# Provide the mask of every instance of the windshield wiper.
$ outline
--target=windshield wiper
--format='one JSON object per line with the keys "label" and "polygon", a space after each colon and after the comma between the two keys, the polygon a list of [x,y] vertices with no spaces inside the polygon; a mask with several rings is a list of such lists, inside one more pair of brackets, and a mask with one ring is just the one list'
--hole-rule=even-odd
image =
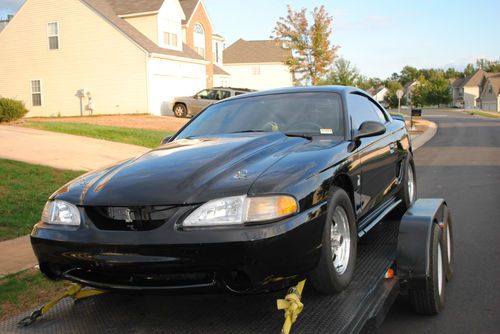
{"label": "windshield wiper", "polygon": [[293,133],[285,133],[283,134],[289,137],[298,137],[307,139],[312,141],[313,139],[313,137],[308,135]]}
{"label": "windshield wiper", "polygon": [[231,133],[245,133],[260,132],[267,132],[263,130],[258,130],[248,129],[250,130],[245,130],[230,132]]}

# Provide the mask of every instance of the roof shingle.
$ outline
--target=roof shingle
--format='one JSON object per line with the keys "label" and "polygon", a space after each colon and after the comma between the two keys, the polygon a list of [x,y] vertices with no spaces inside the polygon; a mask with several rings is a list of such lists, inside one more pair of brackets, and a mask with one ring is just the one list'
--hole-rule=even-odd
{"label": "roof shingle", "polygon": [[130,14],[151,12],[158,11],[161,7],[164,1],[165,0],[107,0],[107,1],[117,15],[125,15]]}
{"label": "roof shingle", "polygon": [[242,39],[239,39],[223,51],[224,62],[225,64],[240,63],[268,63],[283,62],[288,58],[292,56],[292,51],[282,48],[279,42],[272,40],[262,40],[246,41]]}
{"label": "roof shingle", "polygon": [[179,2],[184,12],[186,18],[182,22],[182,24],[186,24],[188,22],[192,15],[197,5],[200,0],[179,0]]}

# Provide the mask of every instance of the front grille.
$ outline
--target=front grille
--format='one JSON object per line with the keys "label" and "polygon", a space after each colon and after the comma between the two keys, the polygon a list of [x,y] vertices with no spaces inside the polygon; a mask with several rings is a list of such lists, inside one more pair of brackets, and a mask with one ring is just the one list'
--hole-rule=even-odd
{"label": "front grille", "polygon": [[120,272],[118,271],[108,272],[100,270],[75,268],[67,271],[62,275],[68,279],[79,282],[85,282],[91,285],[101,285],[119,288],[120,287],[127,287],[131,289],[136,288],[181,288],[201,286],[211,286],[215,285],[215,272],[172,273],[148,273]]}
{"label": "front grille", "polygon": [[97,228],[104,230],[131,231],[146,231],[154,229],[165,223],[173,217],[182,207],[180,206],[155,206],[133,207],[92,206],[85,208],[87,214]]}

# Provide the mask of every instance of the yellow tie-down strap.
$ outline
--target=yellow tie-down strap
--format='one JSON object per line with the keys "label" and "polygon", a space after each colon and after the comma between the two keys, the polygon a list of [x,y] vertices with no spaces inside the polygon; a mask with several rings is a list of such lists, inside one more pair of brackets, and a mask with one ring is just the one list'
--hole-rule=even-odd
{"label": "yellow tie-down strap", "polygon": [[285,320],[282,329],[282,334],[289,334],[291,330],[292,325],[296,322],[298,316],[302,311],[304,307],[303,303],[301,301],[302,293],[306,280],[303,280],[298,283],[296,287],[292,287],[288,292],[284,299],[277,299],[277,306],[278,310],[285,310]]}
{"label": "yellow tie-down strap", "polygon": [[72,284],[64,293],[54,299],[43,305],[38,309],[33,312],[28,316],[22,319],[18,322],[18,326],[23,327],[29,326],[39,318],[46,314],[51,309],[64,298],[69,297],[73,298],[74,301],[81,299],[101,294],[106,293],[106,291],[92,288],[87,289],[83,289],[82,285],[76,284]]}

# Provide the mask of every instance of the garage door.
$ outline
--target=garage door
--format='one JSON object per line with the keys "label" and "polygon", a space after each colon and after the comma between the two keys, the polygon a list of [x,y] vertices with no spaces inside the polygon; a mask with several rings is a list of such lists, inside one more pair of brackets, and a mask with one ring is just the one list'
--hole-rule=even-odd
{"label": "garage door", "polygon": [[494,111],[498,110],[496,108],[496,104],[493,102],[483,102],[482,105],[482,109],[485,110],[490,111]]}
{"label": "garage door", "polygon": [[174,98],[178,96],[184,96],[193,95],[198,91],[204,88],[203,81],[198,78],[181,77],[177,76],[163,75],[154,75],[150,83],[150,109],[152,114],[157,115],[172,115],[170,105]]}

